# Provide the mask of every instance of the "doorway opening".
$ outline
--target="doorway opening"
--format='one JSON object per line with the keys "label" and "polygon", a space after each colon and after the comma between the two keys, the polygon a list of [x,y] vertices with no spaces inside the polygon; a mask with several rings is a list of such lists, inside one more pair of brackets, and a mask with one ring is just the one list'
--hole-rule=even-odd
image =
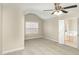
{"label": "doorway opening", "polygon": [[63,20],[59,20],[59,43],[61,44],[65,44],[65,45],[77,48],[77,20],[72,18],[73,19]]}
{"label": "doorway opening", "polygon": [[73,19],[67,19],[69,20],[65,20],[64,25],[65,23],[65,34],[64,32],[65,36],[63,37],[65,37],[64,40],[64,44],[68,45],[69,46],[76,47],[77,34],[77,20]]}

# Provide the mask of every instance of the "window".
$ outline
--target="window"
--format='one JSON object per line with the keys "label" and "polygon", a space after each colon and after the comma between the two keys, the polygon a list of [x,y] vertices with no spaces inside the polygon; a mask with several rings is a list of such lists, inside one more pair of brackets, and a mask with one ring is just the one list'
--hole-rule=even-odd
{"label": "window", "polygon": [[38,22],[26,22],[26,34],[37,34],[38,33],[39,25],[38,27]]}

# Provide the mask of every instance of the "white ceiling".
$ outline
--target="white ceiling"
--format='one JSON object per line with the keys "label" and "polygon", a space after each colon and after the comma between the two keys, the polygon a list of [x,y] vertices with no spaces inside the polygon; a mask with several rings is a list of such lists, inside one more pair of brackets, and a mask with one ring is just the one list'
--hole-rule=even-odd
{"label": "white ceiling", "polygon": [[[46,18],[56,17],[53,15],[51,15],[51,12],[46,11],[48,12],[42,10],[54,9],[54,4],[52,3],[17,3],[19,4],[14,4],[16,5],[25,13],[34,13],[39,15],[40,17],[48,19]],[[63,7],[72,5],[77,4],[78,6],[77,8],[75,8],[67,9],[68,13],[69,14],[64,14],[61,16],[65,18],[70,17],[74,17],[79,15],[79,9],[79,4],[77,3],[61,3],[61,5],[65,6]]]}
{"label": "white ceiling", "polygon": [[[22,10],[32,9],[35,10],[41,10],[52,9],[53,8],[54,10],[54,4],[52,3],[25,3],[21,4],[17,4],[21,7]],[[66,6],[68,6],[76,4],[77,3],[61,3],[61,5]],[[77,5],[79,5],[78,3]],[[78,9],[77,7],[76,9]]]}

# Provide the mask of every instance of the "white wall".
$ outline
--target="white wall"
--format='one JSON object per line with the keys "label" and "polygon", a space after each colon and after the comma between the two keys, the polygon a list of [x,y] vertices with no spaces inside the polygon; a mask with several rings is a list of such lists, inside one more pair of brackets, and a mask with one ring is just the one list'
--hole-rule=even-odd
{"label": "white wall", "polygon": [[0,53],[1,55],[2,47],[2,14],[1,16],[2,12],[2,7],[0,3]]}
{"label": "white wall", "polygon": [[[42,38],[43,36],[43,20],[36,15],[31,13],[27,14],[25,16],[25,22],[30,21],[34,22],[38,22],[39,24],[39,29],[37,34],[26,34],[25,32],[25,40],[36,38]],[[26,29],[25,30],[27,33]]]}
{"label": "white wall", "polygon": [[3,4],[3,15],[2,13],[3,19],[2,18],[3,22],[3,38],[2,43],[3,47],[2,50],[3,48],[3,53],[5,53],[17,50],[25,48],[24,47],[24,17],[20,10],[18,8],[11,4]]}
{"label": "white wall", "polygon": [[79,49],[79,18],[77,18],[77,46]]}
{"label": "white wall", "polygon": [[44,34],[46,39],[49,39],[54,41],[58,41],[58,20],[54,19],[50,19],[44,22]]}

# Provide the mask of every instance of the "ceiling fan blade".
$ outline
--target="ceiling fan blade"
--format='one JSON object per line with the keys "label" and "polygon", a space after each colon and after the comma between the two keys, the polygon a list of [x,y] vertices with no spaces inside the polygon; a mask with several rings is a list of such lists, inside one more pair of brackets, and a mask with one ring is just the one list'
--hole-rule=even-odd
{"label": "ceiling fan blade", "polygon": [[68,11],[62,10],[61,9],[62,12],[67,13],[68,13]]}
{"label": "ceiling fan blade", "polygon": [[55,13],[57,11],[55,11],[51,13],[51,15]]}
{"label": "ceiling fan blade", "polygon": [[64,9],[74,8],[78,6],[76,5],[71,5],[73,6],[64,7]]}
{"label": "ceiling fan blade", "polygon": [[50,10],[43,10],[46,11],[54,11],[52,9]]}
{"label": "ceiling fan blade", "polygon": [[54,12],[52,13],[51,14],[51,15],[55,13]]}

